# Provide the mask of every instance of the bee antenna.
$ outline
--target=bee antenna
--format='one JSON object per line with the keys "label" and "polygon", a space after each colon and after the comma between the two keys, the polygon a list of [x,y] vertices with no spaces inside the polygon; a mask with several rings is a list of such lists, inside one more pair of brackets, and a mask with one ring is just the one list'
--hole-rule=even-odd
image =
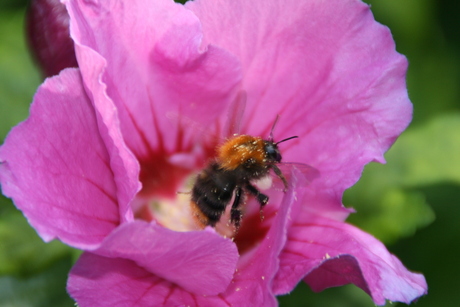
{"label": "bee antenna", "polygon": [[274,137],[273,134],[274,129],[277,123],[280,116],[278,113],[274,122],[270,131],[269,140],[269,141],[273,142]]}
{"label": "bee antenna", "polygon": [[298,136],[293,136],[282,140],[275,143],[275,145],[279,145],[278,144],[286,141],[291,139],[298,138]]}

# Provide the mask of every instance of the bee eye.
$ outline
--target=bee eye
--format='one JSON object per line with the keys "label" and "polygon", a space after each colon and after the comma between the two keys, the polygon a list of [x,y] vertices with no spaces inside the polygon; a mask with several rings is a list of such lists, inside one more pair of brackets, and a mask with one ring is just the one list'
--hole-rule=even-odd
{"label": "bee eye", "polygon": [[277,147],[273,144],[267,144],[265,148],[268,159],[272,161],[280,162],[282,157],[281,156],[280,152]]}

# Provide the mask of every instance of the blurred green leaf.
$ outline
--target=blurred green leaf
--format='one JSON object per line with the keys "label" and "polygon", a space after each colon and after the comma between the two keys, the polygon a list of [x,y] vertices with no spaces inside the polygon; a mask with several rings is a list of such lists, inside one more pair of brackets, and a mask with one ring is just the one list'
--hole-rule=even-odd
{"label": "blurred green leaf", "polygon": [[411,186],[426,185],[441,182],[452,182],[460,185],[460,113],[450,113],[435,118],[424,126],[413,129],[403,134],[392,150],[387,155],[388,164],[393,163],[395,167],[401,167],[398,178],[400,183],[406,186]]}
{"label": "blurred green leaf", "polygon": [[425,39],[435,31],[431,25],[436,22],[435,15],[435,9],[436,4],[431,0],[388,0],[384,1],[378,0],[364,0],[369,3],[377,21],[386,25],[391,29],[396,41],[398,41],[397,48],[405,49],[407,47],[421,45]]}
{"label": "blurred green leaf", "polygon": [[24,9],[28,4],[30,0],[1,0],[0,3],[0,11],[5,10],[15,10]]}
{"label": "blurred green leaf", "polygon": [[431,307],[435,306],[450,307],[458,307],[460,299],[460,294],[458,290],[459,283],[460,269],[458,262],[460,235],[460,190],[460,185],[442,183],[417,189],[424,194],[427,200],[432,206],[436,214],[436,221],[428,227],[417,232],[416,236],[398,241],[395,245],[391,246],[390,250],[397,255],[408,268],[413,270],[422,271],[426,278],[428,285],[428,295],[420,299],[413,307]]}
{"label": "blurred green leaf", "polygon": [[26,220],[19,211],[15,210],[3,215],[0,221],[0,275],[8,274],[12,274],[24,276],[32,274],[42,270],[53,262],[62,257],[71,253],[71,248],[66,246],[58,241],[53,241],[49,243],[45,243],[39,238],[34,229],[30,227]]}
{"label": "blurred green leaf", "polygon": [[460,114],[455,113],[439,116],[425,125],[410,129],[402,135],[387,155],[387,165],[371,164],[367,166],[360,181],[345,194],[344,203],[357,209],[359,214],[351,215],[349,221],[386,242],[393,242],[400,237],[412,235],[418,229],[430,224],[434,219],[434,213],[425,200],[424,195],[419,192],[414,191],[414,188],[437,183],[448,182],[460,184]]}
{"label": "blurred green leaf", "polygon": [[[0,193],[0,215],[0,220],[7,216],[10,212],[15,211],[17,211],[10,199],[7,198],[3,196],[4,195]],[[0,191],[1,193],[1,188],[0,186]]]}
{"label": "blurred green leaf", "polygon": [[23,120],[27,117],[30,103],[34,93],[41,81],[39,73],[32,63],[25,44],[24,33],[24,10],[20,10],[10,12],[0,11],[0,97],[0,140],[3,139],[12,126]]}
{"label": "blurred green leaf", "polygon": [[0,277],[0,305],[6,307],[47,307],[51,306],[56,307],[67,307],[74,306],[74,303],[66,292],[65,287],[67,276],[71,266],[71,261],[70,257],[64,257],[45,270],[37,274],[27,278],[23,278],[10,276],[6,276]]}
{"label": "blurred green leaf", "polygon": [[350,217],[349,222],[356,224],[362,229],[372,234],[377,237],[382,241],[388,243],[392,243],[401,237],[413,235],[417,229],[428,225],[434,221],[435,216],[430,206],[426,203],[424,195],[418,192],[406,191],[402,189],[390,188],[382,191],[373,201],[376,205],[374,208],[363,213],[360,206],[355,206],[358,210],[358,214]]}

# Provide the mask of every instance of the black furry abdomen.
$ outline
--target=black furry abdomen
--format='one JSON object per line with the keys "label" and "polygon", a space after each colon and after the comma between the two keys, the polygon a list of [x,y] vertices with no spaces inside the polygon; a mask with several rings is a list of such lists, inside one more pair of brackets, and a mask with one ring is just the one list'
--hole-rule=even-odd
{"label": "black furry abdomen", "polygon": [[192,189],[191,198],[201,212],[207,219],[207,225],[214,226],[219,221],[227,206],[231,200],[237,183],[237,177],[234,171],[226,171],[220,168],[216,162],[212,163],[198,175],[195,183]]}

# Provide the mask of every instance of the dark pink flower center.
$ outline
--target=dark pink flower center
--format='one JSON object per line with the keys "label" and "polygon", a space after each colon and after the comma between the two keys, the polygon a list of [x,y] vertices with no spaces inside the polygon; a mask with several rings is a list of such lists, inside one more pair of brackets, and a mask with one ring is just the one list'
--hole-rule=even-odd
{"label": "dark pink flower center", "polygon": [[175,198],[179,187],[187,176],[190,174],[190,170],[171,164],[164,154],[155,154],[145,161],[139,160],[141,168],[140,173],[140,180],[142,184],[142,189],[139,194],[142,197],[153,198],[157,197],[164,198]]}
{"label": "dark pink flower center", "polygon": [[[139,162],[141,167],[140,180],[143,186],[135,201],[134,209],[136,218],[149,221],[153,220],[170,229],[178,231],[190,231],[203,229],[193,216],[190,205],[190,191],[197,175],[202,169],[192,170],[171,163],[168,155],[162,152],[158,152],[144,159],[140,158]],[[245,253],[258,244],[265,236],[270,226],[270,222],[276,211],[272,210],[265,210],[263,222],[257,205],[250,196],[249,197],[243,207],[244,215],[242,225],[237,232],[230,220],[229,211],[231,204],[227,205],[227,210],[216,227],[216,231],[225,237],[232,237],[237,245],[240,255]],[[214,158],[216,145],[204,147],[206,157],[205,161],[210,161]],[[204,161],[202,168],[206,167]]]}
{"label": "dark pink flower center", "polygon": [[[254,247],[259,242],[264,238],[269,229],[269,225],[266,223],[262,223],[260,215],[256,214],[251,214],[244,217],[244,222],[235,237],[233,241],[237,244],[239,254],[241,255],[245,253]],[[264,219],[268,217],[265,215]]]}

